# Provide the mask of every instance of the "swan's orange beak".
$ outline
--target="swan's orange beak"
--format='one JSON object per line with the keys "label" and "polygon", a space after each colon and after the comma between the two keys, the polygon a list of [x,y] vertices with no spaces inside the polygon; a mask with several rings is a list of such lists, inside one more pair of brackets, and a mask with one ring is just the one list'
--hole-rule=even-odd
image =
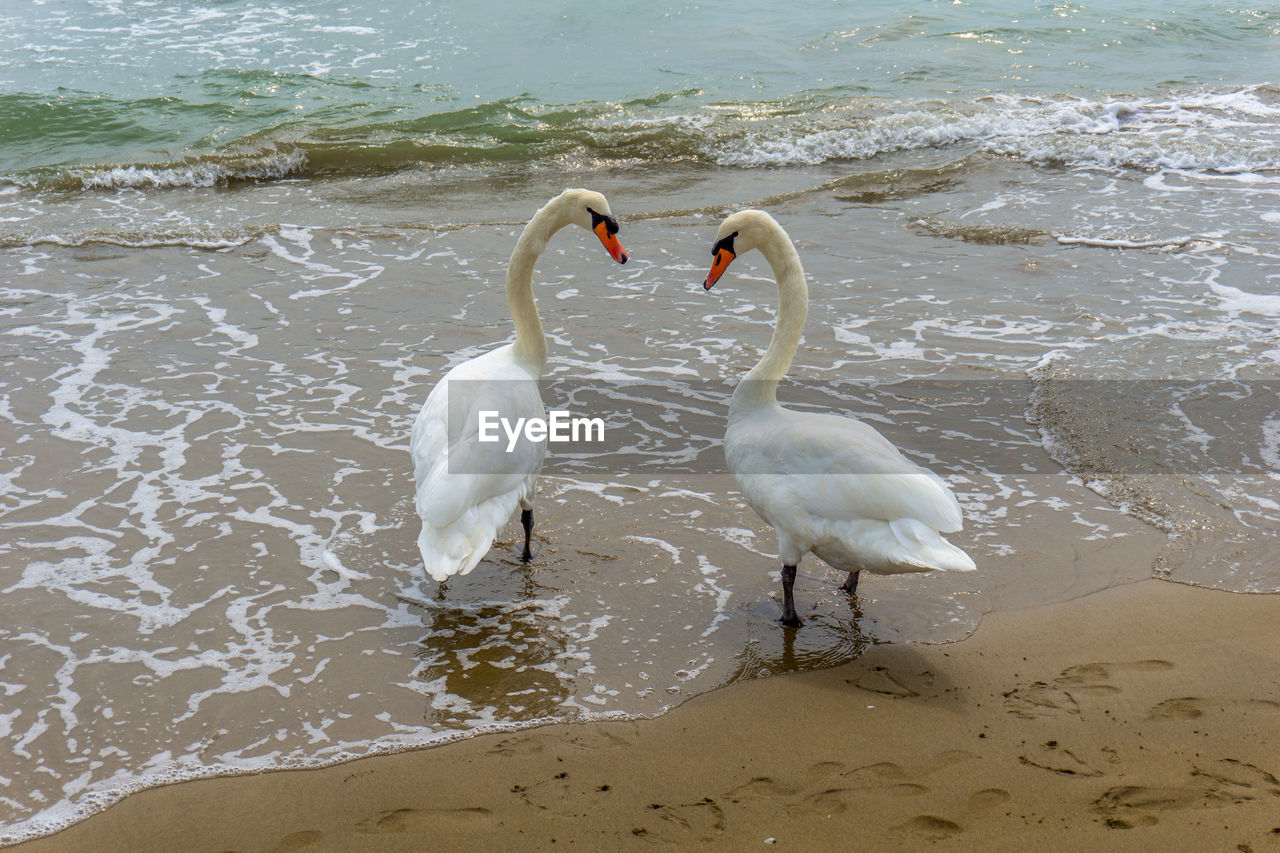
{"label": "swan's orange beak", "polygon": [[620,264],[626,264],[628,256],[615,233],[610,233],[607,222],[602,219],[592,229],[612,258]]}
{"label": "swan's orange beak", "polygon": [[725,248],[721,248],[716,251],[711,268],[704,281],[703,285],[705,290],[710,290],[723,274],[736,256],[733,252]]}

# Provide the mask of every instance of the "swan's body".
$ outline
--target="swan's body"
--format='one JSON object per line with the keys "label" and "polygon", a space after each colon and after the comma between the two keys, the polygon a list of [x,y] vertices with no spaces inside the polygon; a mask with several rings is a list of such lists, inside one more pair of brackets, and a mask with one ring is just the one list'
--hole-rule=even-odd
{"label": "swan's body", "polygon": [[430,392],[414,424],[410,445],[415,471],[417,512],[423,521],[418,543],[426,572],[437,581],[470,572],[488,552],[498,532],[519,505],[525,534],[523,560],[530,559],[530,539],[533,522],[531,500],[545,453],[545,443],[521,439],[509,453],[505,434],[496,442],[479,442],[480,411],[494,412],[514,425],[519,418],[545,419],[545,410],[537,384],[545,364],[548,346],[532,292],[532,267],[556,230],[573,223],[595,232],[615,260],[625,264],[627,257],[615,235],[618,229],[603,195],[585,190],[567,190],[539,210],[525,227],[512,254],[506,278],[507,297],[516,332],[516,341],[453,367]]}
{"label": "swan's body", "polygon": [[[423,524],[417,541],[427,574],[439,582],[453,575],[469,573],[487,553],[497,533],[518,507],[531,511],[530,499],[545,455],[545,444],[520,441],[511,455],[502,450],[506,440],[486,445],[478,442],[478,411],[498,411],[513,422],[520,417],[545,417],[545,410],[536,384],[540,374],[514,356],[514,345],[508,345],[453,367],[431,391],[415,423],[411,438],[416,484],[416,507]],[[450,383],[467,398],[455,401],[454,424],[459,428],[450,443]]]}
{"label": "swan's body", "polygon": [[776,387],[789,367],[799,343],[807,310],[807,288],[803,270],[792,242],[775,220],[762,211],[743,211],[730,216],[720,227],[713,266],[704,285],[709,290],[736,255],[758,247],[772,266],[781,298],[778,320],[770,345],[758,363],[746,374],[733,393],[724,447],[728,466],[749,505],[776,530],[783,569],[784,624],[799,625],[792,594],[796,565],[810,551],[833,567],[849,573],[844,588],[853,593],[860,570],[883,574],[936,570],[965,571],[976,569],[973,559],[940,535],[961,530],[963,516],[954,494],[939,477],[911,461],[869,425],[852,418],[790,411],[776,401]]}

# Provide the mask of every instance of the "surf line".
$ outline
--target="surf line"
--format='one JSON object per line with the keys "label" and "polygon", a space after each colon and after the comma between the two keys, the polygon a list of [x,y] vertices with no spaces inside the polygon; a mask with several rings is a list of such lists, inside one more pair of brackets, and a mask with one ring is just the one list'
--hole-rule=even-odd
{"label": "surf line", "polygon": [[478,441],[485,443],[499,442],[501,438],[497,431],[500,427],[507,439],[506,453],[512,452],[522,434],[528,442],[539,443],[545,441],[553,443],[604,441],[604,418],[574,416],[563,410],[551,410],[546,418],[517,418],[514,424],[495,410],[480,410],[478,414]]}

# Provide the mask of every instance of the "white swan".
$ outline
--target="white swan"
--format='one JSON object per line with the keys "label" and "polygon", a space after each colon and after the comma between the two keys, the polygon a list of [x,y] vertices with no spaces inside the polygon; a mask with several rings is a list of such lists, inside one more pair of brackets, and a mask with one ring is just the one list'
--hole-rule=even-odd
{"label": "white swan", "polygon": [[479,442],[480,412],[489,411],[515,425],[517,418],[546,418],[537,383],[542,374],[547,354],[546,339],[532,292],[532,267],[554,233],[572,223],[594,232],[615,261],[625,263],[628,257],[617,237],[618,226],[603,195],[585,189],[569,189],[539,209],[521,233],[511,256],[506,278],[507,300],[516,330],[515,341],[452,368],[430,392],[414,424],[410,446],[416,479],[416,507],[423,524],[417,541],[427,573],[438,582],[471,571],[490,549],[497,533],[519,504],[525,537],[522,559],[528,562],[533,521],[531,499],[545,452],[545,443],[520,440],[510,453],[506,434],[497,429],[498,442]]}
{"label": "white swan", "polygon": [[783,569],[784,625],[800,626],[792,598],[796,566],[804,554],[811,551],[834,568],[850,572],[842,588],[853,594],[860,570],[883,574],[937,570],[968,571],[977,568],[972,558],[938,534],[960,531],[963,517],[956,498],[941,478],[905,458],[888,440],[862,421],[833,415],[793,412],[777,404],[776,386],[790,366],[801,337],[807,311],[807,285],[798,254],[788,235],[767,212],[745,209],[730,216],[721,224],[713,250],[713,264],[703,286],[709,291],[735,257],[757,247],[771,264],[781,300],[775,329],[767,351],[737,386],[732,397],[724,445],[727,464],[749,505],[776,530]]}

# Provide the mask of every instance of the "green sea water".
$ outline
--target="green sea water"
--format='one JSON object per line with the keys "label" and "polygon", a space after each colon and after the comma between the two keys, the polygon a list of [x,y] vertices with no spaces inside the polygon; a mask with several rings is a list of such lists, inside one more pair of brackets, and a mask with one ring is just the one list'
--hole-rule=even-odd
{"label": "green sea water", "polygon": [[[851,134],[909,106],[938,117],[937,144],[948,144],[945,124],[984,110],[983,95],[1078,99],[1087,104],[1201,91],[1230,92],[1280,80],[1280,9],[1269,3],[1247,9],[1233,3],[976,3],[957,0],[730,4],[421,2],[352,3],[138,2],[81,0],[68,3],[7,4],[0,18],[0,175],[6,181],[49,188],[198,185],[289,176],[384,173],[404,168],[455,166],[478,167],[682,160],[739,166],[774,166],[872,155],[899,144],[924,145],[928,137],[905,141],[873,125],[867,145],[793,151],[795,129]],[[1274,138],[1264,156],[1255,151],[1246,165],[1277,166]]]}

